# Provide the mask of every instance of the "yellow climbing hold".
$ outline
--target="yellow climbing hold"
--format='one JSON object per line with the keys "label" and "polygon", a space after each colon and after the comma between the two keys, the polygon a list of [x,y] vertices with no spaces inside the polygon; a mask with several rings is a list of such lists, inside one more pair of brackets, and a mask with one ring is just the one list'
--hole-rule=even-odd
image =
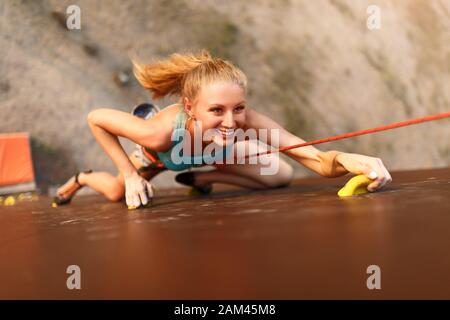
{"label": "yellow climbing hold", "polygon": [[367,187],[373,180],[369,179],[367,176],[363,175],[357,175],[349,180],[343,188],[339,190],[338,195],[338,196],[343,197],[351,196],[361,194],[368,193]]}
{"label": "yellow climbing hold", "polygon": [[29,201],[38,200],[38,196],[37,195],[30,192],[25,192],[27,193],[20,193],[17,198],[17,200],[22,201]]}
{"label": "yellow climbing hold", "polygon": [[203,194],[198,190],[198,188],[193,187],[189,189],[187,193],[188,196],[198,196]]}
{"label": "yellow climbing hold", "polygon": [[52,203],[52,207],[54,208],[58,207],[57,203],[53,202]]}
{"label": "yellow climbing hold", "polygon": [[130,205],[128,207],[129,210],[134,210],[140,208],[146,208],[151,207],[153,203],[152,202],[152,198],[151,200],[147,202],[148,203],[144,205],[142,204],[138,206]]}
{"label": "yellow climbing hold", "polygon": [[11,206],[15,205],[15,201],[16,202],[14,197],[12,196],[8,196],[4,201],[4,205],[7,206]]}

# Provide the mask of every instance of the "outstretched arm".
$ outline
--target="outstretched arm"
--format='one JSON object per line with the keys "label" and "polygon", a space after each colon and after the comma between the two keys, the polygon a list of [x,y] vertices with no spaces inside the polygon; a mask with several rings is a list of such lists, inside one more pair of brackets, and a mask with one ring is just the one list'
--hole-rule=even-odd
{"label": "outstretched arm", "polygon": [[[376,173],[376,180],[368,186],[369,191],[373,191],[383,186],[392,180],[391,176],[382,163],[382,159],[355,154],[341,152],[334,150],[323,152],[312,146],[306,146],[304,147],[291,149],[284,152],[287,155],[311,170],[325,177],[336,177],[344,175],[349,172],[356,174],[365,174],[374,180],[373,171]],[[247,122],[249,127],[257,129],[268,129],[268,144],[278,149],[289,146],[304,143],[305,141],[289,132],[280,125],[270,118],[248,107],[247,112]],[[277,129],[279,133],[279,141],[271,141],[271,137],[270,130]]]}

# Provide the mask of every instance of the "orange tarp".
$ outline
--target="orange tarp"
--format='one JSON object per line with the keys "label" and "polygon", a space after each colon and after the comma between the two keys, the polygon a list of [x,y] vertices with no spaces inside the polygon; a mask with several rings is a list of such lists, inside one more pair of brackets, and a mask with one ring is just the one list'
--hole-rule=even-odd
{"label": "orange tarp", "polygon": [[29,140],[29,133],[12,133],[10,134],[0,134],[0,186],[12,185],[25,183],[34,182],[34,177],[32,159]]}

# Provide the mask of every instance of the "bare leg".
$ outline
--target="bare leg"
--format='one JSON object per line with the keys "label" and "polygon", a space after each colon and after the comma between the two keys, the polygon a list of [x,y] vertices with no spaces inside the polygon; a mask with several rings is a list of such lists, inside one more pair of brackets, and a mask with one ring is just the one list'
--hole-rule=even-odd
{"label": "bare leg", "polygon": [[110,201],[119,201],[123,196],[122,187],[123,183],[119,180],[122,178],[120,175],[115,176],[107,172],[93,172],[88,174],[81,173],[79,176],[79,181],[82,186],[88,186],[107,197]]}
{"label": "bare leg", "polygon": [[[79,184],[82,186],[88,186],[100,193],[112,201],[120,201],[125,196],[125,185],[123,176],[119,173],[117,177],[107,172],[93,172],[91,173],[80,173],[78,177]],[[57,194],[61,194],[65,197],[72,196],[81,188],[75,182],[73,177],[68,182],[58,189]],[[145,179],[149,180],[162,171],[158,169],[147,171],[141,176]],[[139,159],[135,157],[132,152],[129,157],[136,169],[140,168],[142,165]]]}
{"label": "bare leg", "polygon": [[268,188],[263,184],[250,178],[244,176],[240,176],[233,173],[230,173],[219,170],[214,170],[206,172],[195,172],[195,184],[200,187],[208,185],[212,183],[223,183],[235,185],[251,189],[263,189]]}
{"label": "bare leg", "polygon": [[[256,164],[245,163],[247,164],[224,164],[216,165],[217,170],[214,170],[206,172],[196,172],[195,177],[196,185],[200,187],[216,182],[221,183],[226,183],[252,189],[264,189],[278,187],[288,185],[291,181],[293,177],[293,169],[287,162],[280,158],[272,157],[271,156],[270,161],[278,161],[277,171],[270,175],[261,175],[261,168],[269,166],[269,162],[264,162],[264,166],[259,160]],[[255,150],[262,152],[266,150],[263,146],[254,146]],[[248,144],[255,143],[251,141],[241,141],[240,143],[245,143],[248,151]]]}

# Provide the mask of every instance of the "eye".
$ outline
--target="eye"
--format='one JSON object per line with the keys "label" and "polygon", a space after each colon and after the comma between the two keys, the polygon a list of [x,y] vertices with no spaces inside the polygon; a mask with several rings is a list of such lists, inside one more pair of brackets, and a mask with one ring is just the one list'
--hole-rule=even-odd
{"label": "eye", "polygon": [[215,113],[219,113],[223,110],[220,108],[216,108],[218,107],[210,109],[211,112]]}
{"label": "eye", "polygon": [[246,106],[242,105],[237,107],[236,106],[235,111],[240,112],[244,110],[246,108],[244,107]]}

